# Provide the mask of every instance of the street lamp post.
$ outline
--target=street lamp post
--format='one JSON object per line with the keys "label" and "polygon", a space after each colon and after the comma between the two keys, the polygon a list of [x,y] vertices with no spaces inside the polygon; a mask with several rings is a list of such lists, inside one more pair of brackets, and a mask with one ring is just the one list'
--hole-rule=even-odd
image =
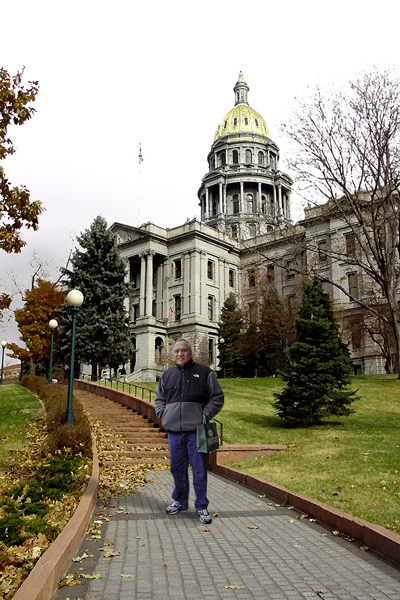
{"label": "street lamp post", "polygon": [[7,343],[4,339],[1,343],[2,349],[2,353],[1,368],[1,372],[0,385],[4,384],[3,383],[3,379],[4,361],[4,356],[5,350]]}
{"label": "street lamp post", "polygon": [[55,329],[57,328],[58,324],[57,320],[53,319],[52,318],[49,322],[49,326],[51,331],[51,346],[50,357],[49,376],[48,383],[51,384],[52,382],[52,376],[53,356],[53,351],[54,337]]}
{"label": "street lamp post", "polygon": [[72,405],[73,391],[74,369],[75,342],[76,324],[76,316],[80,306],[82,305],[84,297],[80,291],[74,289],[69,292],[67,296],[67,304],[71,307],[72,315],[71,343],[70,362],[67,408],[66,415],[66,425],[72,425],[73,421],[73,410]]}

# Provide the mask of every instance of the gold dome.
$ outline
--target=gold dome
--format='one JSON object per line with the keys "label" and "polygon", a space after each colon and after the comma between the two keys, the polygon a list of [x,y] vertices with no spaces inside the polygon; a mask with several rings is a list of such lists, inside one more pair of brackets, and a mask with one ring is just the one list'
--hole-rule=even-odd
{"label": "gold dome", "polygon": [[250,139],[254,139],[254,135],[258,136],[271,138],[269,130],[262,116],[248,105],[248,94],[249,88],[243,77],[243,73],[240,71],[238,80],[235,85],[234,89],[235,95],[235,106],[225,116],[221,121],[216,131],[214,142],[221,137],[228,135],[231,137],[237,135],[242,141],[248,133]]}
{"label": "gold dome", "polygon": [[227,113],[218,126],[215,134],[214,141],[226,135],[239,134],[241,139],[243,139],[247,133],[253,139],[254,135],[271,138],[271,135],[267,126],[262,116],[256,111],[246,104],[238,104]]}

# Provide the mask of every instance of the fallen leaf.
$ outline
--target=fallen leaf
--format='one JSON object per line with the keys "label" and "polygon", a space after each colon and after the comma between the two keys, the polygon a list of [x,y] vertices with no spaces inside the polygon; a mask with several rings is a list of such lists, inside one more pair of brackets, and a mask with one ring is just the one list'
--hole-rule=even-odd
{"label": "fallen leaf", "polygon": [[94,574],[96,573],[90,574],[82,574],[84,573],[80,574],[80,577],[84,577],[83,578],[92,580],[93,579],[99,579],[101,578],[101,574]]}
{"label": "fallen leaf", "polygon": [[244,585],[238,585],[232,584],[234,585],[225,585],[224,588],[227,589],[244,589],[247,587]]}
{"label": "fallen leaf", "polygon": [[199,530],[202,532],[209,532],[212,530],[209,528],[203,528]]}
{"label": "fallen leaf", "polygon": [[214,512],[216,513],[212,513],[212,517],[219,517],[220,516],[218,512]]}
{"label": "fallen leaf", "polygon": [[332,531],[332,533],[334,536],[338,536],[340,535],[340,531],[336,530]]}
{"label": "fallen leaf", "polygon": [[134,578],[135,576],[131,574],[128,574],[122,573],[119,575],[123,578]]}
{"label": "fallen leaf", "polygon": [[105,557],[103,558],[108,558],[118,556],[120,555],[120,552],[105,552],[103,556]]}
{"label": "fallen leaf", "polygon": [[254,525],[250,526],[248,526],[249,529],[253,529],[254,530],[259,529],[259,527]]}
{"label": "fallen leaf", "polygon": [[164,563],[163,567],[165,568],[163,569],[167,569],[168,567],[168,565]]}
{"label": "fallen leaf", "polygon": [[363,546],[359,548],[361,551],[369,551],[369,547],[367,546]]}

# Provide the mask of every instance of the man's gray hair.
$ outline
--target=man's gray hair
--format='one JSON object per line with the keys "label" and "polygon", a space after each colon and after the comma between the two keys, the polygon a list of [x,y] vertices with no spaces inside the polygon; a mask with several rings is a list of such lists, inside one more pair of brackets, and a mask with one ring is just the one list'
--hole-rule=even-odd
{"label": "man's gray hair", "polygon": [[184,342],[187,346],[189,351],[192,352],[192,348],[191,344],[187,339],[182,337],[176,340],[175,341],[173,345],[173,351],[175,347],[175,345],[179,342]]}

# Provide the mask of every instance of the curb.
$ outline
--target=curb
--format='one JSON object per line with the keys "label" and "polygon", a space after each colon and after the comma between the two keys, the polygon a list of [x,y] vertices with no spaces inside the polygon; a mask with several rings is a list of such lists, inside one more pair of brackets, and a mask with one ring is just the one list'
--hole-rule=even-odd
{"label": "curb", "polygon": [[337,531],[344,534],[400,565],[400,535],[390,531],[383,527],[353,516],[323,503],[293,492],[283,487],[218,463],[217,458],[218,451],[210,454],[210,470],[238,483],[269,496],[284,504],[291,506]]}
{"label": "curb", "polygon": [[99,467],[98,456],[95,441],[93,437],[93,458],[92,473],[86,489],[73,515],[59,535],[46,551],[33,568],[29,575],[24,581],[13,597],[14,600],[50,600],[82,541],[83,536],[96,503],[99,480]]}

